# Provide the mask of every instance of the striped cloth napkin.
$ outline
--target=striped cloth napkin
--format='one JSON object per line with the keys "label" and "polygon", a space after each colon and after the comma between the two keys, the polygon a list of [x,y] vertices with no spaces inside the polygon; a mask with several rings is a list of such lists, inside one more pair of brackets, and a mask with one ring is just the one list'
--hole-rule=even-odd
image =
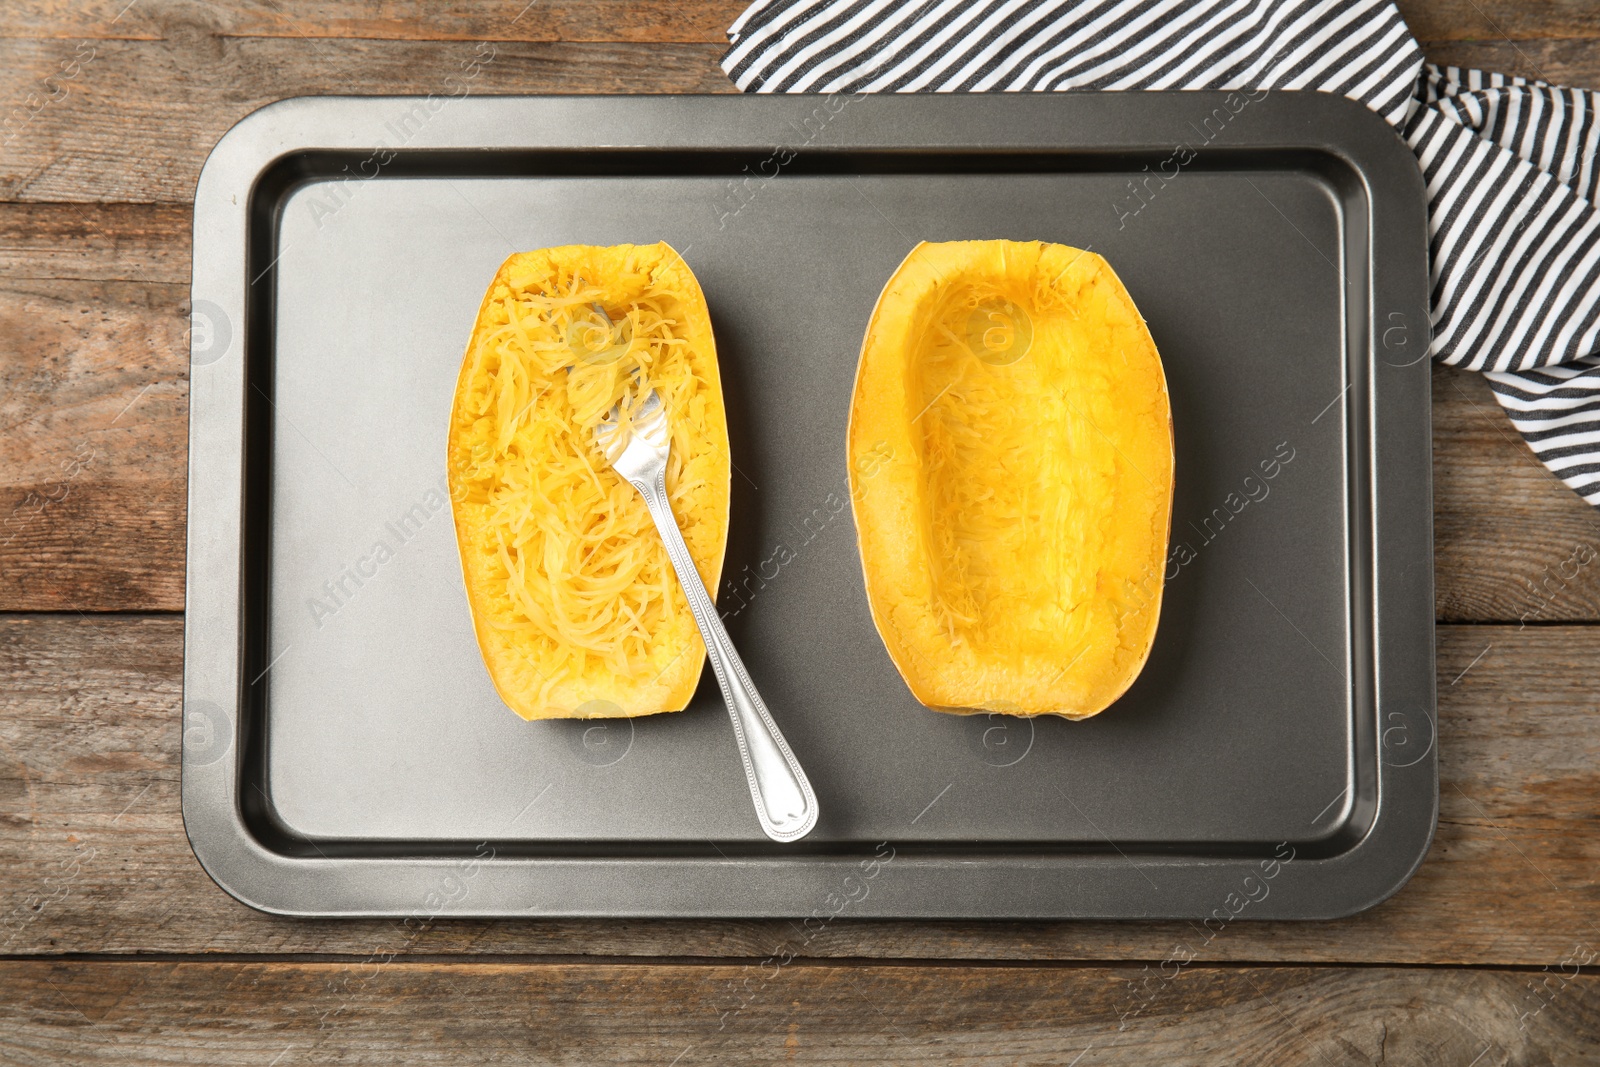
{"label": "striped cloth napkin", "polygon": [[1412,147],[1424,174],[1430,218],[1432,356],[1444,364],[1485,372],[1498,399],[1540,460],[1592,505],[1600,503],[1600,151],[1600,94],[1527,79],[1428,64],[1391,0],[756,0],[731,27],[722,66],[740,90],[758,92],[1050,91],[1076,89],[1309,89],[1346,95],[1383,116]]}

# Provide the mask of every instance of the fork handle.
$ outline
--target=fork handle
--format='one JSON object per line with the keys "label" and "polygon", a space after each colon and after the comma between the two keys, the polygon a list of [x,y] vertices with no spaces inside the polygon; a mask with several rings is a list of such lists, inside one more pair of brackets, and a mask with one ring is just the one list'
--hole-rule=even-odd
{"label": "fork handle", "polygon": [[798,841],[814,828],[818,815],[817,802],[810,783],[766,707],[726,631],[684,541],[666,494],[664,465],[654,479],[631,482],[643,498],[660,533],[696,621],[729,712],[753,800],[762,829],[774,842]]}

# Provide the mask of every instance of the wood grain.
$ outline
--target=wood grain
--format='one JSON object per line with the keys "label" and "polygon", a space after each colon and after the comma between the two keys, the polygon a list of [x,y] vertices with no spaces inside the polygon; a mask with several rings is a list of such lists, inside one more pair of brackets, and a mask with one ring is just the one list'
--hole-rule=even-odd
{"label": "wood grain", "polygon": [[0,366],[0,590],[0,607],[29,606],[45,610],[178,609],[182,605],[187,403],[186,364],[190,210],[178,207],[119,205],[9,205],[0,205]]}
{"label": "wood grain", "polygon": [[748,0],[714,0],[688,3],[669,0],[390,0],[380,5],[354,0],[302,0],[291,5],[271,0],[237,0],[206,4],[203,14],[183,0],[88,0],[74,4],[48,3],[8,7],[0,15],[0,36],[70,39],[124,39],[159,40],[182,34],[199,17],[213,34],[230,37],[357,38],[385,40],[453,40],[690,43],[726,44],[725,30],[745,7]]}
{"label": "wood grain", "polygon": [[[498,43],[223,37],[209,21],[213,9],[205,5],[183,5],[194,21],[163,40],[78,42],[26,39],[6,40],[0,74],[0,200],[36,202],[190,202],[203,159],[228,128],[255,109],[280,98],[316,94],[433,94],[733,92],[716,61],[722,48],[706,44]],[[137,151],[128,150],[130,131],[138,131]]]}
{"label": "wood grain", "polygon": [[[392,0],[378,7],[355,0],[313,0],[289,5],[270,0],[234,0],[206,5],[205,22],[218,35],[238,37],[358,38],[404,40],[460,40],[726,43],[725,30],[747,5],[748,0],[675,3],[669,0],[455,0],[434,4],[421,0]],[[1511,0],[1398,0],[1398,6],[1413,34],[1423,41],[1565,39],[1600,37],[1600,14],[1592,0],[1549,0],[1524,4]],[[195,5],[177,0],[87,0],[79,3],[46,2],[8,7],[0,15],[0,37],[75,39],[163,39],[181,32],[196,19]]]}
{"label": "wood grain", "polygon": [[1587,504],[1552,475],[1527,448],[1480,375],[1438,366],[1433,371],[1434,515],[1436,614],[1441,621],[1501,620],[1523,624],[1600,618],[1600,566],[1577,562],[1600,556],[1600,510]]}
{"label": "wood grain", "polygon": [[[125,19],[131,27],[147,16],[159,31],[148,39],[15,36],[4,39],[7,59],[0,76],[0,200],[39,202],[188,202],[204,156],[230,126],[266,102],[303,94],[447,93],[464,84],[475,94],[561,92],[732,92],[717,62],[724,45],[702,41],[707,19],[719,23],[727,14],[722,8],[689,7],[687,17],[673,18],[662,4],[621,19],[611,4],[551,8],[549,18],[579,18],[634,27],[613,40],[551,31],[527,40],[422,40],[320,36],[345,26],[334,6],[357,18],[355,6],[327,5],[326,27],[283,25],[276,5],[214,5],[147,3],[134,8]],[[1577,86],[1600,84],[1600,45],[1591,34],[1574,39],[1508,40],[1495,32],[1424,40],[1434,61],[1537,76]],[[270,23],[282,36],[232,36],[241,17],[260,30]],[[139,151],[118,151],[128,130],[139,130]],[[481,72],[463,83],[463,68],[476,60]],[[479,15],[467,13],[458,28],[475,25]],[[681,34],[657,29],[698,26]],[[72,25],[97,25],[97,14]]]}
{"label": "wood grain", "polygon": [[136,281],[44,280],[13,278],[0,285],[0,384],[0,588],[0,606],[30,605],[48,609],[181,608],[183,591],[187,395],[185,285]]}
{"label": "wood grain", "polygon": [[0,276],[10,281],[127,281],[188,287],[190,281],[192,209],[187,205],[80,204],[34,204],[0,203]]}
{"label": "wood grain", "polygon": [[[0,611],[181,611],[186,507],[187,333],[190,214],[176,205],[0,204],[0,462]],[[1444,621],[1552,622],[1600,619],[1600,567],[1562,567],[1582,545],[1600,550],[1600,515],[1551,476],[1526,448],[1479,376],[1435,367],[1433,379],[1437,616]]]}
{"label": "wood grain", "polygon": [[[1494,35],[1486,35],[1482,40],[1456,40],[1424,41],[1424,51],[1429,61],[1440,65],[1466,67],[1537,79],[1571,87],[1592,89],[1600,86],[1600,48],[1593,39],[1551,40],[1507,40]],[[1593,25],[1600,26],[1600,15],[1592,16]]]}
{"label": "wood grain", "polygon": [[[239,905],[210,882],[190,853],[179,810],[181,619],[167,617],[0,616],[0,857],[0,953],[477,953],[591,956],[764,956],[802,950],[796,928],[787,922],[459,921],[435,923],[421,933],[399,922],[310,922],[265,916]],[[1580,941],[1600,945],[1600,850],[1595,799],[1600,793],[1600,717],[1594,713],[1592,679],[1600,674],[1600,647],[1584,628],[1467,626],[1439,628],[1441,822],[1432,852],[1413,881],[1388,903],[1353,919],[1322,923],[1233,924],[1205,946],[1196,962],[1251,961],[1547,965]],[[919,923],[838,921],[803,946],[807,956],[1161,961],[1196,935],[1186,923]]]}
{"label": "wood grain", "polygon": [[1414,36],[1426,43],[1464,40],[1591,39],[1600,36],[1600,13],[1593,0],[1545,0],[1535,3],[1512,0],[1396,0],[1397,6]]}
{"label": "wood grain", "polygon": [[1268,1065],[1593,1063],[1600,1054],[1600,980],[1575,963],[1551,972],[1190,966],[1168,977],[1129,967],[816,965],[662,963],[0,962],[0,985],[9,991],[0,1013],[0,1058],[10,1062],[284,1064],[454,1064],[459,1063],[580,1064],[832,1063]]}

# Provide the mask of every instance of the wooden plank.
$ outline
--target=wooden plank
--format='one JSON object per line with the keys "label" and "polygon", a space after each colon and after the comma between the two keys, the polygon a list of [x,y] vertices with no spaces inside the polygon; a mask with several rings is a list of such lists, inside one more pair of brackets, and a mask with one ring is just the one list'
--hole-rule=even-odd
{"label": "wooden plank", "polygon": [[733,92],[717,61],[722,46],[702,44],[455,42],[215,37],[203,26],[165,40],[80,42],[16,39],[6,42],[6,63],[0,66],[0,147],[0,200],[36,202],[189,202],[206,155],[227,129],[254,109],[281,98],[317,94],[436,94]]}
{"label": "wooden plank", "polygon": [[160,282],[15,279],[0,283],[0,333],[5,349],[0,375],[0,607],[30,606],[45,609],[178,609],[182,607],[185,526],[187,286]]}
{"label": "wooden plank", "polygon": [[[183,586],[187,395],[186,370],[190,221],[188,209],[170,205],[0,204],[0,412],[0,611],[182,610]],[[1433,381],[1437,616],[1444,621],[1552,622],[1600,619],[1600,567],[1575,562],[1600,553],[1600,515],[1553,478],[1522,443],[1480,376],[1435,367]]]}
{"label": "wooden plank", "polygon": [[14,1062],[280,1064],[443,1064],[495,1062],[584,1064],[825,1063],[1068,1064],[1430,1064],[1593,1063],[1600,1054],[1600,980],[1577,963],[1598,953],[1582,947],[1562,971],[1189,966],[1168,977],[1124,967],[959,966],[649,963],[165,962],[1,961],[0,1056]]}
{"label": "wooden plank", "polygon": [[873,957],[1162,961],[1191,944],[1199,962],[1244,961],[1497,964],[1542,966],[1560,960],[1578,939],[1600,946],[1600,837],[1592,832],[1600,799],[1600,717],[1594,713],[1592,679],[1600,674],[1600,646],[1585,628],[1464,626],[1439,628],[1441,822],[1432,852],[1413,881],[1392,899],[1360,917],[1326,923],[1236,923],[1201,943],[1192,924],[836,922],[806,937],[791,922],[455,921],[418,926],[397,921],[311,922],[268,917],[239,905],[210,882],[190,853],[179,810],[181,619],[170,617],[0,616],[0,872],[0,955],[52,953],[495,953],[499,954]]}
{"label": "wooden plank", "polygon": [[1587,504],[1552,475],[1523,443],[1480,374],[1436,366],[1433,375],[1433,395],[1436,615],[1442,621],[1502,620],[1522,624],[1600,618],[1600,534],[1600,510]]}
{"label": "wooden plank", "polygon": [[1556,0],[1530,4],[1525,0],[1396,0],[1398,8],[1414,36],[1425,42],[1489,40],[1522,42],[1531,39],[1595,38],[1600,35],[1600,23],[1593,0]]}
{"label": "wooden plank", "polygon": [[190,283],[192,209],[187,205],[82,204],[30,204],[0,203],[0,276],[8,281],[122,281],[181,286],[185,291]]}
{"label": "wooden plank", "polygon": [[218,37],[361,38],[379,40],[454,40],[685,43],[726,44],[725,30],[745,7],[747,0],[495,0],[391,0],[378,6],[358,0],[310,0],[289,5],[270,0],[245,0],[197,5],[179,0],[88,0],[70,4],[58,2],[6,7],[0,15],[0,37],[106,40],[158,40],[204,33]]}
{"label": "wooden plank", "polygon": [[180,609],[183,595],[187,391],[186,368],[190,209],[176,206],[0,204],[0,345],[0,608],[67,610]]}
{"label": "wooden plank", "polygon": [[[199,7],[177,0],[90,0],[78,3],[41,3],[7,8],[0,16],[0,37],[79,39],[163,39],[202,31],[219,36],[459,40],[725,42],[725,30],[747,5],[747,0],[684,2],[665,0],[456,0],[436,4],[418,0],[394,0],[377,7],[354,0],[315,0],[290,6],[267,0],[236,0]],[[1414,35],[1424,41],[1561,39],[1600,37],[1600,21],[1591,0],[1548,0],[1535,4],[1510,0],[1399,0],[1398,7]]]}
{"label": "wooden plank", "polygon": [[[1489,33],[1480,40],[1424,40],[1424,49],[1428,59],[1436,64],[1466,67],[1538,79],[1558,84],[1582,88],[1600,88],[1600,50],[1593,39],[1543,40],[1508,40]],[[1600,18],[1593,14],[1589,16],[1592,26],[1600,27]]]}
{"label": "wooden plank", "polygon": [[[0,145],[0,200],[172,202],[188,201],[203,158],[228,127],[259,106],[283,97],[311,94],[578,92],[732,92],[732,87],[716,63],[724,47],[717,43],[622,43],[557,40],[480,42],[348,39],[290,34],[274,37],[227,37],[226,18],[257,7],[226,8],[219,23],[195,22],[196,12],[219,12],[215,7],[155,5],[151,12],[173,12],[160,39],[95,41],[14,37],[7,42],[8,62],[0,68]],[[1510,42],[1496,37],[1481,43],[1443,41],[1427,46],[1434,60],[1543,76],[1576,86],[1600,84],[1600,41],[1585,39]],[[122,149],[132,130],[139,131],[139,151]],[[676,26],[671,16],[645,13],[643,27],[655,18]],[[260,9],[274,16],[275,3]]]}

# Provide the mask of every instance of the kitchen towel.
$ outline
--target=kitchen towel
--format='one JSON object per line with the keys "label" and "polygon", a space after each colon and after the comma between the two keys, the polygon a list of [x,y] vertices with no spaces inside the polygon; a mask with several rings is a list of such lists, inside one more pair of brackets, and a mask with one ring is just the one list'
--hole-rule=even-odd
{"label": "kitchen towel", "polygon": [[1537,456],[1590,504],[1600,505],[1600,175],[1600,94],[1524,78],[1430,65],[1390,0],[757,0],[732,25],[722,66],[740,90],[756,92],[937,92],[1103,90],[1315,90],[1342,94],[1364,104],[1394,126],[1418,157],[1428,195],[1433,356],[1445,364],[1484,372],[1495,394]]}

